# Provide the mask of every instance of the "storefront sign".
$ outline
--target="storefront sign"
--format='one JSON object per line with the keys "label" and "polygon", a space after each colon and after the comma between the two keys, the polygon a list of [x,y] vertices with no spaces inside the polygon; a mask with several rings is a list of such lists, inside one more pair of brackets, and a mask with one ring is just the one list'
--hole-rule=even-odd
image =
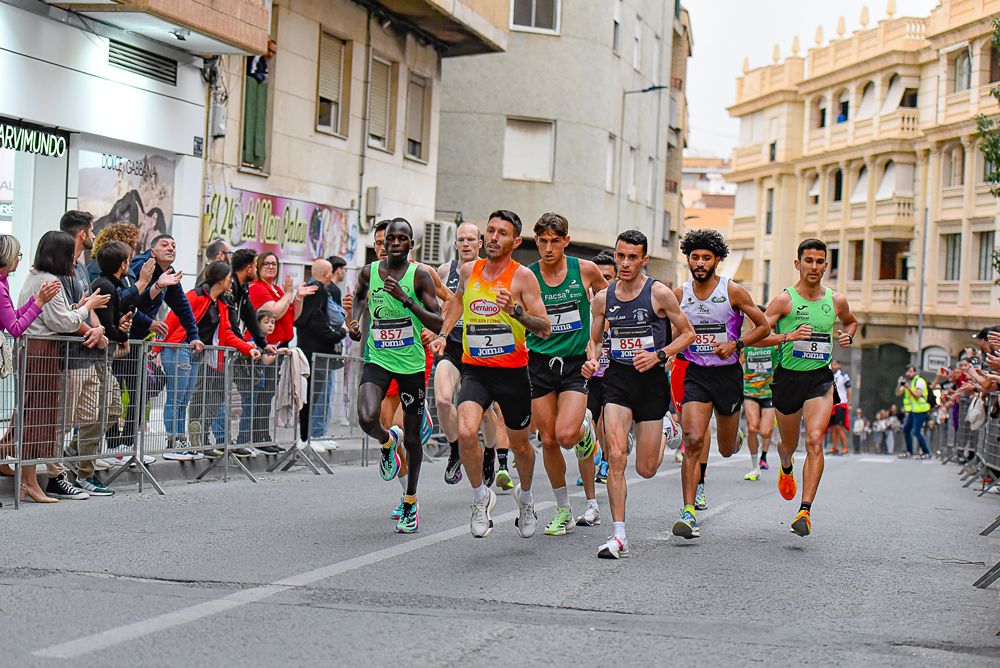
{"label": "storefront sign", "polygon": [[281,260],[310,265],[316,259],[339,255],[353,265],[358,230],[356,212],[327,206],[240,190],[232,189],[227,193],[216,191],[206,195],[203,242],[207,243],[214,238],[224,238],[234,248],[247,247],[262,252],[266,250],[275,252]]}
{"label": "storefront sign", "polygon": [[48,157],[63,157],[66,153],[70,134],[64,131],[52,128],[48,128],[23,121],[0,117],[0,147],[7,149],[40,155]]}

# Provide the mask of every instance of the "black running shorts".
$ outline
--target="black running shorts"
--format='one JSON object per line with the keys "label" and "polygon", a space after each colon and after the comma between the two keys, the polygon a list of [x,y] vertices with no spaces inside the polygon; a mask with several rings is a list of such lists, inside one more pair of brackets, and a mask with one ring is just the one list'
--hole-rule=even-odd
{"label": "black running shorts", "polygon": [[465,364],[462,369],[461,384],[458,395],[458,405],[467,402],[476,403],[485,410],[494,402],[500,407],[505,425],[511,430],[520,430],[528,427],[531,416],[531,383],[527,368],[489,367],[471,364]]}
{"label": "black running shorts", "polygon": [[761,410],[768,409],[773,409],[772,398],[770,397],[762,398],[764,397],[753,397],[744,395],[745,402],[753,402],[759,405]]}
{"label": "black running shorts", "polygon": [[606,370],[603,383],[603,405],[614,404],[631,409],[634,422],[662,421],[668,410],[670,399],[669,379],[663,366],[659,365],[645,372],[640,372],[630,364],[612,362]]}
{"label": "black running shorts", "polygon": [[701,366],[689,361],[684,378],[684,404],[692,402],[713,404],[718,415],[729,416],[738,412],[743,404],[743,368],[739,363],[720,366]]}
{"label": "black running shorts", "polygon": [[[813,370],[805,371],[795,371],[779,366],[775,370],[771,386],[773,407],[784,415],[791,415],[800,411],[806,401],[824,396],[834,384],[833,372],[828,366]],[[834,386],[834,404],[839,403],[839,396]]]}
{"label": "black running shorts", "polygon": [[829,426],[835,427],[837,426],[842,427],[846,427],[847,423],[847,405],[838,403],[834,405]]}
{"label": "black running shorts", "polygon": [[445,348],[442,354],[442,359],[449,361],[460,373],[463,369],[463,364],[462,360],[464,351],[462,343],[456,342],[448,337]]}
{"label": "black running shorts", "polygon": [[423,416],[426,385],[426,376],[424,372],[420,372],[412,374],[401,374],[392,372],[374,363],[368,362],[364,364],[360,385],[368,383],[374,384],[382,389],[383,393],[387,392],[394,379],[397,384],[404,414]]}
{"label": "black running shorts", "polygon": [[594,376],[588,380],[588,396],[587,407],[591,412],[595,424],[601,418],[603,405],[603,376]]}
{"label": "black running shorts", "polygon": [[530,398],[535,399],[543,397],[553,392],[559,393],[570,392],[588,393],[588,380],[582,374],[582,368],[587,359],[586,355],[567,358],[553,357],[543,354],[529,351],[528,369],[531,380],[532,393]]}

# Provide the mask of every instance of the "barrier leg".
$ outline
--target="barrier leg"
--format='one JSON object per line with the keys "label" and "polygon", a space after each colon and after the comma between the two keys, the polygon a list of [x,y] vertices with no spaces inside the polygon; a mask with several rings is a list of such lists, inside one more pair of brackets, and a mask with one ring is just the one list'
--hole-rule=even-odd
{"label": "barrier leg", "polygon": [[1000,578],[1000,562],[998,562],[973,584],[974,587],[982,589],[986,589]]}
{"label": "barrier leg", "polygon": [[982,531],[980,535],[984,536],[988,536],[995,530],[1000,527],[1000,516],[998,516],[996,520]]}

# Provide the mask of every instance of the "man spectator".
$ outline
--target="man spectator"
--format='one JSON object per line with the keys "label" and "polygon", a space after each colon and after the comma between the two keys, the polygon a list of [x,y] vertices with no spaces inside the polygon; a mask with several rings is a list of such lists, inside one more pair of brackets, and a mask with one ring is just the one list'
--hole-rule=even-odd
{"label": "man spectator", "polygon": [[913,456],[913,438],[914,432],[923,452],[916,458],[925,459],[930,457],[930,451],[922,432],[930,407],[927,396],[928,390],[926,381],[917,374],[916,368],[912,365],[908,365],[905,372],[905,377],[900,377],[896,391],[896,396],[903,396],[904,410],[907,414],[904,424],[903,433],[906,446],[906,451],[899,454],[899,458],[908,458]]}
{"label": "man spectator", "polygon": [[[232,260],[233,252],[229,244],[224,240],[220,238],[216,238],[211,241],[206,248],[205,252],[206,256],[204,267],[206,267],[214,261],[223,261],[232,264]],[[204,280],[204,269],[197,275],[196,285],[201,285]],[[235,324],[232,320],[230,324]]]}
{"label": "man spectator", "polygon": [[839,402],[834,405],[831,420],[829,424],[832,440],[832,447],[828,454],[838,454],[838,441],[840,444],[839,453],[845,456],[848,452],[846,435],[847,428],[850,424],[850,405],[852,401],[852,390],[849,376],[841,367],[840,363],[834,358],[831,362],[831,368],[834,373],[834,380],[839,398]]}
{"label": "man spectator", "polygon": [[860,454],[862,450],[862,442],[866,433],[866,422],[863,417],[862,410],[858,407],[852,426],[852,430],[854,449],[855,454]]}
{"label": "man spectator", "polygon": [[176,255],[176,243],[172,236],[163,234],[154,238],[150,250],[133,258],[129,274],[132,279],[137,281],[145,264],[152,258],[155,262],[150,283],[146,290],[148,301],[140,311],[147,319],[134,319],[131,335],[132,339],[145,339],[151,330],[161,337],[166,336],[168,327],[165,322],[155,320],[159,310],[164,302],[176,313],[186,333],[186,342],[193,344],[195,351],[200,353],[203,349],[204,345],[199,336],[198,329],[190,304],[180,283],[184,272],[175,272],[172,264]]}
{"label": "man spectator", "polygon": [[330,256],[327,260],[331,265],[333,272],[333,277],[328,290],[335,303],[342,306],[342,296],[339,284],[344,281],[346,274],[346,260],[339,256]]}
{"label": "man spectator", "polygon": [[[295,322],[298,346],[303,352],[312,364],[313,353],[333,353],[336,345],[340,343],[347,333],[343,326],[335,327],[331,323],[328,310],[330,297],[328,290],[334,278],[333,269],[330,262],[321,259],[314,262],[311,269],[311,280],[307,283],[320,287],[314,292],[304,297],[301,311]],[[327,390],[327,377],[329,369],[322,364],[319,368],[313,367],[307,383],[306,400],[300,412],[300,433],[302,441],[307,441],[311,430],[313,437],[322,437],[325,430],[326,411],[328,403]],[[316,399],[313,413],[313,422],[310,424],[310,400]],[[315,398],[312,390],[315,386]]]}

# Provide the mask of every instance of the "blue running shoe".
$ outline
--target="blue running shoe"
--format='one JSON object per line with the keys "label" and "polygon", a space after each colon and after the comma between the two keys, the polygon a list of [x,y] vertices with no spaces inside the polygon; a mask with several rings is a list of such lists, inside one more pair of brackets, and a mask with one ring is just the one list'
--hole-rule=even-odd
{"label": "blue running shoe", "polygon": [[394,479],[398,474],[401,467],[401,462],[397,450],[397,446],[401,444],[403,437],[403,432],[401,428],[394,425],[388,430],[389,436],[389,441],[381,447],[381,454],[379,466],[381,476],[383,480],[389,481]]}
{"label": "blue running shoe", "polygon": [[607,484],[608,472],[608,464],[607,460],[602,460],[600,464],[597,469],[597,473],[596,475],[595,482],[602,484]]}
{"label": "blue running shoe", "polygon": [[672,530],[672,534],[687,539],[691,539],[700,537],[700,531],[694,515],[691,511],[686,510],[682,512],[680,519],[674,523]]}
{"label": "blue running shoe", "polygon": [[396,508],[390,515],[390,519],[398,520],[402,516],[404,508],[404,502],[402,497],[399,504]]}

